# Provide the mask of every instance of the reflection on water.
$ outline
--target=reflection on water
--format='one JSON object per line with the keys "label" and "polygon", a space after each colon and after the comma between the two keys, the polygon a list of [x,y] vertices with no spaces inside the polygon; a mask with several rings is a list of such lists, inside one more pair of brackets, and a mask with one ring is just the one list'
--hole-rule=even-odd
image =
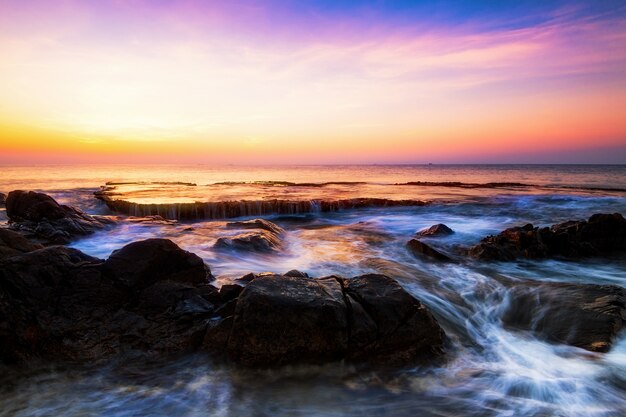
{"label": "reflection on water", "polygon": [[[369,209],[291,216],[273,216],[269,218],[284,229],[282,250],[268,254],[215,251],[212,246],[219,237],[239,233],[222,221],[181,222],[169,224],[123,222],[117,226],[75,242],[73,246],[102,259],[129,242],[150,237],[166,237],[204,258],[222,285],[249,272],[301,270],[313,276],[340,274],[348,277],[375,271],[389,274],[430,307],[450,337],[444,362],[416,368],[394,369],[363,368],[339,362],[321,366],[299,366],[263,371],[244,370],[217,363],[202,355],[147,362],[122,362],[96,366],[33,365],[27,369],[4,368],[0,377],[0,416],[324,416],[626,416],[626,337],[622,337],[608,354],[597,354],[571,347],[544,343],[528,333],[505,331],[500,320],[510,282],[533,280],[614,284],[626,287],[626,259],[571,261],[553,260],[488,263],[475,262],[458,255],[458,250],[506,227],[531,222],[540,226],[570,219],[583,219],[596,212],[626,212],[626,195],[566,193],[514,193],[501,191],[420,207]],[[413,258],[403,246],[417,231],[436,223],[445,223],[457,232],[451,236],[429,239],[427,243],[458,258],[459,263],[440,265]],[[81,190],[57,194],[71,203],[93,212],[105,209]],[[559,174],[571,182],[602,183],[592,175]],[[538,174],[518,171],[515,181],[536,182]],[[396,175],[400,168],[383,168],[379,177]],[[330,174],[323,171],[315,181],[324,181]],[[557,174],[547,169],[546,178]],[[180,181],[195,180],[181,176]]]}

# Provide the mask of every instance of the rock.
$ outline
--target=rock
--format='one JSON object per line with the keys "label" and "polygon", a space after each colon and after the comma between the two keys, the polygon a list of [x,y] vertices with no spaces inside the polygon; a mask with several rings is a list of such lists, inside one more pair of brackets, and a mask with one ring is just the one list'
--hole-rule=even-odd
{"label": "rock", "polygon": [[117,282],[126,287],[133,289],[140,289],[145,288],[157,282],[166,280],[191,285],[203,285],[214,279],[209,268],[199,256],[183,250],[170,240],[166,239],[148,239],[146,240],[132,243],[118,250],[114,251],[104,264],[104,270]]}
{"label": "rock", "polygon": [[277,235],[283,233],[284,231],[282,228],[271,222],[267,220],[263,219],[253,219],[255,220],[240,221],[227,223],[227,227],[246,229],[260,229],[268,231],[273,233]]}
{"label": "rock", "polygon": [[72,248],[53,246],[0,260],[0,360],[6,362],[24,362],[34,357],[56,360],[92,361],[127,353],[147,355],[197,350],[203,340],[208,320],[213,316],[221,301],[216,288],[206,284],[206,269],[201,261],[198,265],[197,257],[182,250],[170,242],[157,239],[144,243],[138,242],[118,251],[114,261],[108,264]]}
{"label": "rock", "polygon": [[403,363],[421,356],[436,356],[442,352],[444,333],[435,319],[424,305],[401,287],[395,280],[383,275],[371,274],[342,281],[349,304],[350,350],[349,355],[354,358],[364,358],[377,357],[392,363]]}
{"label": "rock", "polygon": [[51,197],[45,194],[31,191],[18,190],[10,192],[6,199],[6,211],[10,221],[10,227],[51,243],[65,244],[70,242],[71,238],[76,236],[87,235],[112,223],[111,219],[104,217],[97,217],[91,216],[75,208],[59,204]]}
{"label": "rock", "polygon": [[20,234],[11,230],[3,228],[0,228],[0,260],[4,258],[19,254],[30,252],[39,249],[43,248],[43,246],[35,243],[33,243]]}
{"label": "rock", "polygon": [[605,352],[609,350],[614,340],[626,323],[626,290],[618,286],[559,283],[529,283],[511,288],[508,298],[509,302],[502,317],[503,324],[510,329],[530,331],[539,338],[553,342],[566,344],[597,352]]}
{"label": "rock", "polygon": [[414,256],[418,258],[422,258],[427,257],[438,261],[445,262],[452,262],[452,259],[446,255],[434,249],[428,245],[416,239],[411,239],[407,244],[407,248]]}
{"label": "rock", "polygon": [[478,244],[469,249],[469,254],[477,259],[500,260],[512,260],[518,258],[543,258],[559,256],[574,258],[593,256],[605,256],[615,253],[626,251],[626,219],[619,213],[613,214],[595,214],[586,221],[570,221],[554,225],[550,227],[539,228],[529,224],[522,227],[514,227],[505,230],[498,235],[486,237]]}
{"label": "rock", "polygon": [[[290,363],[316,363],[342,359],[377,361],[392,363],[406,362],[421,357],[431,357],[441,354],[444,334],[434,318],[422,304],[404,290],[393,279],[380,275],[368,275],[351,279],[332,277],[315,279],[275,275],[257,277],[244,288],[239,297],[229,333],[226,351],[230,360],[250,366],[273,366]],[[209,349],[215,349],[213,342],[205,337],[205,344],[210,343]],[[217,334],[222,334],[226,331],[222,327]]]}
{"label": "rock", "polygon": [[454,234],[454,231],[444,224],[436,224],[426,229],[420,230],[422,231],[417,232],[417,236],[422,237],[432,237],[445,236],[449,235]]}
{"label": "rock", "polygon": [[126,295],[117,290],[112,282],[102,277],[99,270],[102,261],[88,256],[75,249],[55,246],[0,260],[0,359],[6,362],[25,361],[34,356],[62,359],[84,359],[105,356],[114,349],[115,335],[103,324],[110,312],[120,308],[127,299]]}
{"label": "rock", "polygon": [[218,238],[214,246],[215,248],[220,250],[229,249],[241,251],[263,252],[266,253],[278,250],[281,246],[281,240],[274,233],[264,230],[259,230],[259,231],[244,233],[229,237],[222,237]]}
{"label": "rock", "polygon": [[391,363],[411,361],[440,354],[443,341],[443,332],[427,309],[392,279],[381,275],[367,275],[350,280],[334,277],[316,279],[263,274],[254,275],[245,288],[238,285],[224,285],[219,291],[207,283],[208,269],[198,257],[181,249],[169,240],[151,239],[131,244],[115,252],[105,261],[91,257],[75,249],[53,245],[0,259],[0,362],[27,362],[33,359],[91,362],[114,356],[148,356],[204,350],[244,365],[269,367],[290,363],[318,363],[341,359]]}
{"label": "rock", "polygon": [[259,277],[247,285],[239,297],[227,348],[229,358],[236,362],[254,366],[270,366],[296,362],[322,362],[339,359],[347,352],[348,336],[348,318],[341,285],[336,279],[314,280],[275,275]]}
{"label": "rock", "polygon": [[6,194],[0,192],[0,205],[5,205],[6,201]]}
{"label": "rock", "polygon": [[284,274],[284,276],[292,277],[296,277],[307,278],[310,276],[306,273],[298,270],[293,269]]}

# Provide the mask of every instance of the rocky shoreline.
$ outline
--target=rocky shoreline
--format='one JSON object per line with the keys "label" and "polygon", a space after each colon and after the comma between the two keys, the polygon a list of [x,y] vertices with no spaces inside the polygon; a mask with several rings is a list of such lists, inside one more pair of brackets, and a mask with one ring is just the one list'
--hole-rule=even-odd
{"label": "rocky shoreline", "polygon": [[[392,276],[370,274],[349,278],[334,276],[314,278],[295,270],[284,274],[249,274],[218,289],[208,265],[198,256],[184,250],[168,239],[147,239],[128,244],[103,261],[62,245],[71,239],[116,225],[113,217],[89,215],[73,207],[63,206],[45,194],[21,191],[10,192],[5,200],[10,229],[0,229],[0,361],[7,363],[26,363],[35,358],[49,360],[96,361],[117,356],[146,356],[202,351],[244,366],[270,367],[296,363],[320,363],[342,360],[367,363],[406,364],[433,360],[445,354],[446,334],[425,304],[406,291]],[[535,283],[525,282],[512,287],[501,318],[503,325],[514,331],[528,331],[540,339],[606,353],[626,322],[626,289],[609,285]],[[587,221],[572,221],[545,228],[527,226],[508,229],[498,235],[485,238],[474,247],[448,255],[428,245],[455,232],[442,223],[417,233],[406,248],[415,256],[438,262],[509,260],[520,258],[606,256],[626,251],[626,220],[619,214],[595,214]],[[283,229],[265,219],[232,222],[228,226],[249,231],[217,241],[215,249],[266,252],[280,249]]]}

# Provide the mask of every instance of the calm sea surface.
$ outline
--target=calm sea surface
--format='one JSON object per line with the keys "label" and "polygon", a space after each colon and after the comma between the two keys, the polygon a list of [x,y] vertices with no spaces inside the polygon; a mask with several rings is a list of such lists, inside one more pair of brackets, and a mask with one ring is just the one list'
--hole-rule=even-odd
{"label": "calm sea surface", "polygon": [[[509,226],[529,223],[547,225],[571,219],[584,219],[597,212],[626,213],[626,166],[542,165],[517,166],[505,165],[216,167],[212,166],[93,166],[0,167],[0,193],[20,189],[40,190],[91,213],[110,214],[107,207],[92,194],[108,181],[142,183],[120,188],[122,195],[130,200],[171,202],[277,198],[317,199],[347,196],[424,199],[432,203],[426,206],[373,208],[301,215],[295,222],[294,216],[267,215],[268,219],[285,228],[284,249],[274,254],[246,254],[213,251],[215,239],[235,233],[223,220],[202,220],[165,225],[128,222],[73,242],[72,246],[101,259],[129,242],[150,237],[166,237],[203,258],[210,265],[219,286],[250,272],[301,270],[313,276],[337,274],[349,277],[374,271],[391,275],[432,310],[450,338],[446,362],[435,366],[397,369],[359,369],[341,362],[319,367],[303,366],[255,372],[217,363],[205,356],[164,359],[154,362],[114,363],[96,366],[48,365],[0,369],[0,416],[428,416],[626,416],[626,335],[622,336],[608,354],[593,354],[576,348],[546,343],[528,334],[503,329],[500,318],[507,302],[508,289],[500,283],[502,277],[524,284],[529,280],[611,284],[626,287],[626,259],[618,258],[577,261],[554,260],[483,263],[467,259],[457,264],[437,265],[410,256],[404,246],[417,230],[442,222],[456,231],[454,235],[429,242],[440,250],[451,254]],[[424,186],[394,185],[415,182],[458,182],[466,184],[510,183],[525,184],[475,188],[446,184]],[[152,182],[189,182],[198,186],[156,185]],[[0,209],[0,224],[7,220]],[[321,187],[310,184],[333,183]]]}

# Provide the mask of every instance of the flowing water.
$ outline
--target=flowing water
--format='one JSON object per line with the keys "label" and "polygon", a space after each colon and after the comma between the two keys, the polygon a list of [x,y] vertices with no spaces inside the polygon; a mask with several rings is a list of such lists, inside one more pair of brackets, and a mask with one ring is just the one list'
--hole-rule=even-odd
{"label": "flowing water", "polygon": [[[500,318],[507,304],[508,287],[530,280],[612,284],[626,287],[626,259],[551,260],[486,263],[455,256],[459,248],[470,246],[485,236],[511,226],[524,224],[547,225],[571,219],[584,219],[597,212],[626,213],[626,166],[378,166],[318,167],[207,167],[203,166],[159,167],[5,167],[0,177],[0,190],[37,189],[93,214],[108,214],[107,206],[92,196],[106,181],[133,182],[119,187],[120,197],[148,204],[199,201],[290,199],[307,200],[362,197],[403,198],[429,201],[428,206],[378,207],[288,215],[276,213],[263,216],[285,229],[284,246],[276,255],[213,251],[216,238],[237,233],[222,219],[143,223],[125,220],[116,226],[74,242],[72,246],[101,259],[129,242],[150,237],[166,237],[204,258],[221,286],[249,272],[301,270],[312,276],[338,274],[348,277],[378,271],[392,276],[431,309],[449,337],[446,359],[435,364],[395,369],[360,367],[343,363],[250,371],[211,361],[210,357],[198,355],[141,362],[112,362],[98,366],[44,365],[3,369],[0,378],[0,416],[174,416],[626,416],[626,334],[621,337],[608,354],[598,354],[567,346],[546,343],[525,332],[514,332],[503,328]],[[442,222],[457,232],[450,236],[428,240],[429,244],[460,259],[458,264],[442,265],[413,258],[404,247],[417,230]],[[464,184],[394,185],[415,182],[460,182]],[[194,187],[182,184],[154,185],[155,181],[195,183]],[[495,187],[475,184],[510,183]]]}

